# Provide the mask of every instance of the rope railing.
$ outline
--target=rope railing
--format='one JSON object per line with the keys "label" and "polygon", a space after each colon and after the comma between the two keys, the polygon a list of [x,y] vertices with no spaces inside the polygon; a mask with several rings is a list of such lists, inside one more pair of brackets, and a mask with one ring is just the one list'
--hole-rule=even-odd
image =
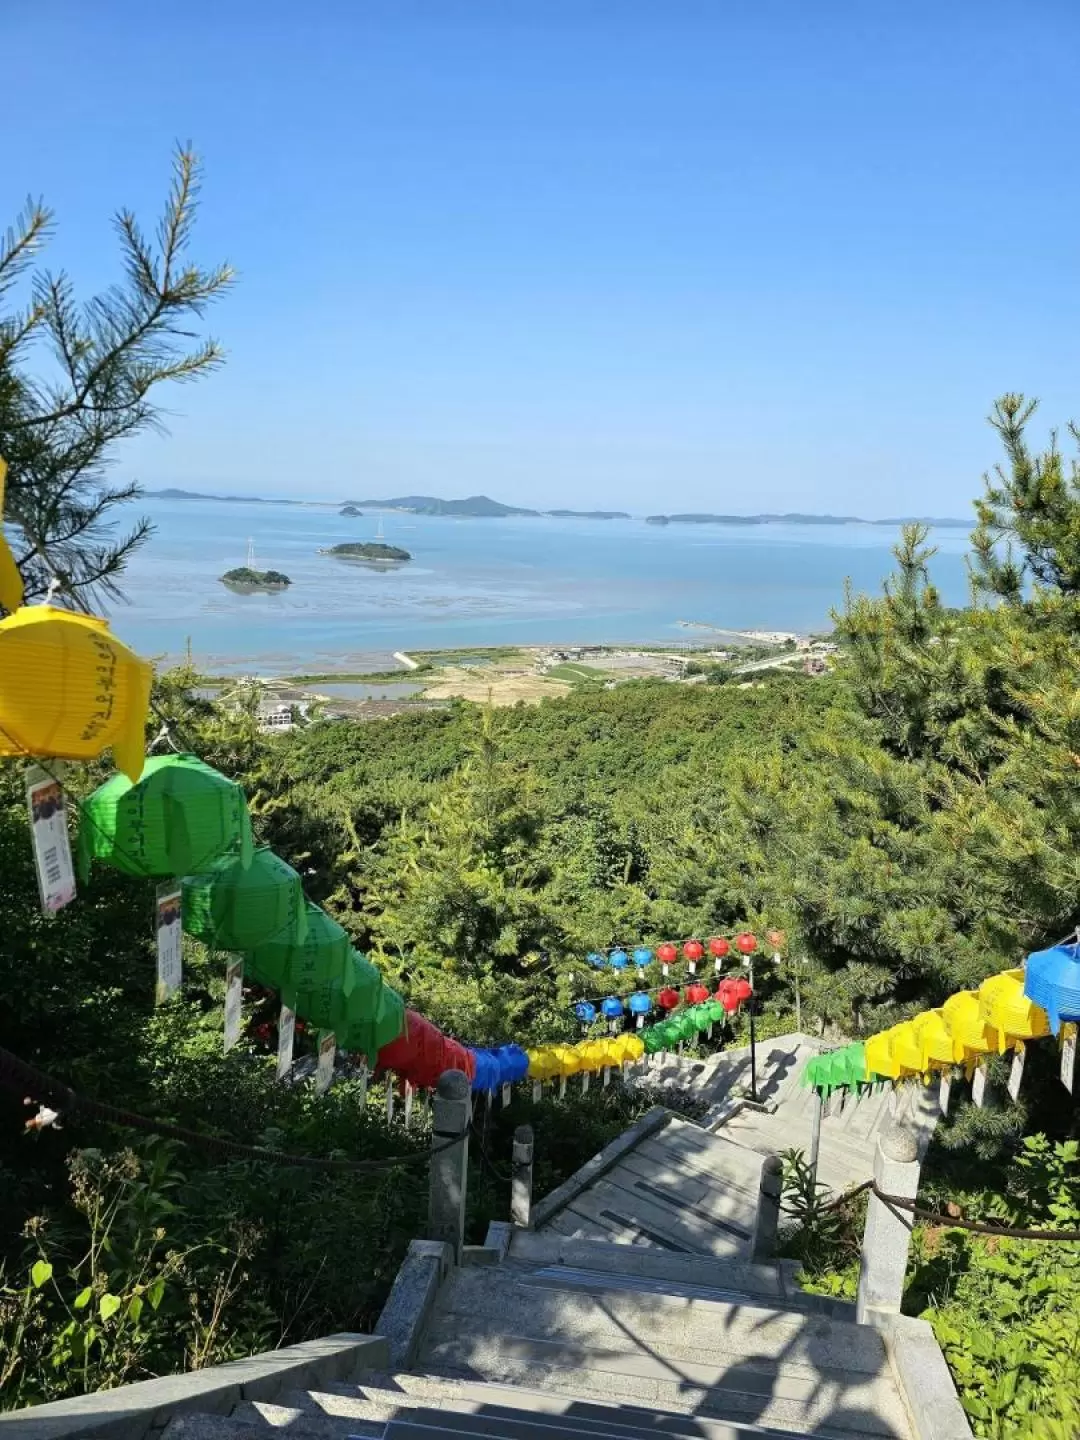
{"label": "rope railing", "polygon": [[46,1101],[59,1112],[77,1112],[120,1127],[168,1138],[218,1154],[230,1155],[280,1166],[337,1172],[371,1174],[403,1167],[428,1163],[433,1156],[461,1142],[460,1137],[411,1153],[375,1160],[352,1160],[300,1155],[244,1144],[225,1137],[209,1135],[162,1120],[151,1118],[78,1093],[65,1083],[43,1072],[6,1049],[0,1046],[0,1088],[34,1097],[32,1103]]}
{"label": "rope railing", "polygon": [[846,1191],[835,1200],[822,1207],[822,1213],[834,1212],[848,1205],[863,1193],[870,1192],[883,1202],[898,1218],[903,1218],[896,1212],[905,1211],[924,1222],[947,1228],[959,1228],[975,1233],[1004,1238],[1071,1243],[1080,1242],[1080,1229],[1053,1230],[1030,1227],[1009,1226],[1002,1223],[978,1222],[919,1206],[914,1200],[889,1194],[881,1189],[875,1180],[870,1179]]}

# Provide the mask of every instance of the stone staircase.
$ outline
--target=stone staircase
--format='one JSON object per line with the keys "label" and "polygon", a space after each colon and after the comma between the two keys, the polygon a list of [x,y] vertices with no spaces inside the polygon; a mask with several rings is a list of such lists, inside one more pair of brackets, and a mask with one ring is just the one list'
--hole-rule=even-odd
{"label": "stone staircase", "polygon": [[[600,1167],[585,1167],[580,1185],[561,1186],[557,1208],[542,1212],[538,1230],[513,1232],[506,1249],[483,1251],[483,1262],[452,1268],[438,1290],[407,1369],[359,1373],[349,1382],[284,1393],[272,1403],[246,1401],[225,1416],[177,1415],[166,1428],[163,1440],[251,1440],[279,1429],[297,1440],[341,1440],[350,1436],[403,1440],[502,1437],[506,1440],[746,1440],[753,1436],[924,1440],[924,1431],[915,1427],[878,1328],[855,1324],[853,1306],[805,1294],[794,1285],[791,1262],[754,1262],[751,1253],[763,1156],[793,1144],[808,1149],[812,1097],[796,1085],[803,1061],[814,1049],[803,1037],[783,1037],[759,1047],[759,1092],[776,1110],[736,1108],[730,1092],[746,1078],[746,1054],[733,1051],[698,1078],[722,1113],[715,1133],[668,1113]],[[890,1109],[885,1096],[870,1096],[822,1122],[822,1177],[839,1188],[871,1175],[875,1134]],[[685,1069],[687,1062],[669,1056],[666,1068]]]}
{"label": "stone staircase", "polygon": [[[262,1440],[279,1431],[296,1440],[467,1440],[741,1440],[811,1436],[827,1440],[969,1440],[970,1435],[933,1338],[925,1324],[903,1352],[892,1327],[855,1324],[854,1306],[799,1291],[792,1262],[753,1258],[762,1159],[794,1144],[808,1150],[813,1098],[796,1084],[804,1061],[816,1048],[803,1036],[788,1036],[759,1046],[759,1092],[765,1107],[741,1106],[735,1090],[747,1080],[747,1052],[725,1052],[689,1077],[708,1090],[710,1129],[661,1110],[651,1112],[537,1207],[533,1231],[493,1225],[485,1247],[465,1247],[456,1267],[448,1243],[415,1242],[377,1329],[386,1340],[344,1335],[317,1342],[348,1357],[336,1370],[297,1367],[272,1390],[240,1378],[204,1405],[196,1394],[135,1433],[143,1440]],[[839,1189],[871,1175],[877,1132],[894,1107],[887,1097],[870,1095],[823,1120],[820,1171]],[[921,1137],[932,1132],[933,1107],[901,1097]],[[697,1062],[669,1056],[662,1066],[677,1085]],[[59,1440],[80,1431],[13,1431],[12,1440]]]}

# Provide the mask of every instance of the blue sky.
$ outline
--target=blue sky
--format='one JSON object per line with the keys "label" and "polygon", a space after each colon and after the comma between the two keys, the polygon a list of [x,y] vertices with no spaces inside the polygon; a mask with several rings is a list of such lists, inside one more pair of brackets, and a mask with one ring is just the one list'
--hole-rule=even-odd
{"label": "blue sky", "polygon": [[1042,396],[1045,425],[1080,416],[1079,6],[1075,0],[936,0],[311,0],[216,0],[153,7],[121,0],[42,0],[0,9],[6,139],[0,157],[0,222],[30,193],[47,197],[61,224],[49,258],[89,290],[117,275],[109,215],[126,204],[150,221],[165,189],[172,142],[191,138],[207,166],[197,256],[234,262],[242,279],[212,319],[230,362],[203,385],[170,393],[170,436],[130,442],[119,466],[149,484],[321,497],[478,492],[537,506],[963,514],[996,450],[983,416],[1007,387]]}

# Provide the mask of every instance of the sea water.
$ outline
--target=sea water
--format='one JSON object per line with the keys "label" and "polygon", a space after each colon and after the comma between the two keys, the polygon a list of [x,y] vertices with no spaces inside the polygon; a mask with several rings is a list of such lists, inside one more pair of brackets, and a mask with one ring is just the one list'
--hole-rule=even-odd
{"label": "sea water", "polygon": [[[470,519],[367,513],[359,518],[342,517],[337,507],[153,499],[139,504],[157,528],[122,576],[126,601],[107,606],[118,635],[145,655],[175,659],[189,647],[198,663],[216,672],[277,674],[386,668],[396,650],[508,645],[567,645],[612,642],[723,645],[724,636],[699,627],[807,631],[827,629],[849,578],[855,590],[875,594],[892,568],[896,530],[868,525],[648,525],[641,519],[606,521],[521,517]],[[939,549],[930,569],[946,603],[965,604],[967,530],[944,527],[932,536]],[[257,568],[283,570],[294,582],[287,591],[270,594],[236,594],[219,582],[224,571],[245,563],[250,539]],[[385,542],[408,549],[414,559],[398,567],[374,567],[318,553],[339,542],[376,540],[380,522]]]}

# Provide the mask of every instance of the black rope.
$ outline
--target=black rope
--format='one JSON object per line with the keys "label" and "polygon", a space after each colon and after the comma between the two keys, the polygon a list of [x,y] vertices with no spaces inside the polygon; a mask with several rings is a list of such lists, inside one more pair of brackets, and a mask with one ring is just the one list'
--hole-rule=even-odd
{"label": "black rope", "polygon": [[243,1144],[224,1137],[207,1135],[165,1121],[152,1119],[77,1093],[66,1084],[45,1073],[0,1046],[0,1088],[32,1095],[34,1103],[46,1099],[57,1111],[77,1112],[122,1127],[176,1140],[214,1153],[237,1156],[283,1166],[351,1173],[375,1173],[428,1162],[435,1155],[460,1142],[460,1136],[426,1150],[379,1160],[357,1161],[291,1154]]}
{"label": "black rope", "polygon": [[1080,1229],[1054,1230],[1008,1226],[1003,1224],[976,1222],[919,1206],[914,1200],[892,1195],[882,1191],[874,1180],[867,1180],[847,1191],[837,1199],[822,1208],[823,1214],[837,1210],[849,1204],[861,1194],[869,1191],[879,1199],[900,1219],[899,1211],[905,1211],[926,1222],[946,1228],[960,1228],[976,1233],[998,1237],[1066,1243],[1080,1242]]}

